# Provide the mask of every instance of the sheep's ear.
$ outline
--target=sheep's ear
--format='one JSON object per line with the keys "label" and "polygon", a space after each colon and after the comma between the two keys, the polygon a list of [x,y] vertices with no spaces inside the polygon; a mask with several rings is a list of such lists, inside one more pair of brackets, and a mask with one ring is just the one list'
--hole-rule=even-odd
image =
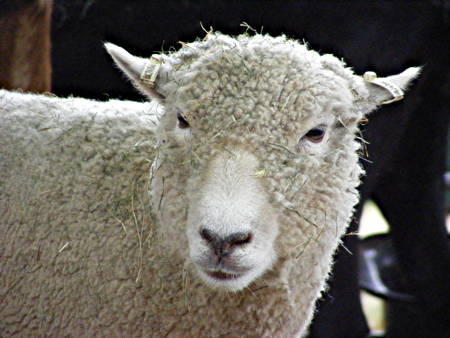
{"label": "sheep's ear", "polygon": [[421,69],[420,67],[411,67],[399,74],[386,77],[379,77],[373,72],[366,72],[363,77],[364,80],[369,93],[370,100],[375,102],[377,104],[388,104],[403,99],[404,95],[404,92],[415,78],[419,76]]}
{"label": "sheep's ear", "polygon": [[107,51],[111,56],[116,64],[129,78],[135,86],[138,89],[146,95],[153,99],[160,101],[165,97],[157,91],[157,83],[158,72],[162,63],[153,56],[149,59],[133,56],[124,49],[111,43],[105,43],[104,45]]}

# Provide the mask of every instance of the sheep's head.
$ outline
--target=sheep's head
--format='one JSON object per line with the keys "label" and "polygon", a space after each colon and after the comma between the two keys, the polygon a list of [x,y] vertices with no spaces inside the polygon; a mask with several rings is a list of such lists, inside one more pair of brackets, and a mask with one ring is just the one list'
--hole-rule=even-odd
{"label": "sheep's head", "polygon": [[[207,39],[184,45],[179,51],[168,55],[157,55],[148,60],[132,56],[117,46],[106,44],[107,49],[118,65],[144,93],[159,101],[165,109],[158,128],[159,152],[151,170],[153,207],[157,213],[160,225],[175,241],[181,228],[186,229],[190,258],[197,268],[199,275],[207,284],[227,290],[240,290],[272,268],[278,256],[295,257],[312,238],[337,242],[345,229],[357,200],[357,187],[361,173],[357,153],[359,146],[355,139],[359,121],[379,104],[389,99],[391,94],[386,88],[354,74],[339,60],[329,55],[322,56],[293,40],[259,35],[233,38],[219,34],[210,34]],[[417,74],[417,68],[387,79],[397,89],[404,88]]]}

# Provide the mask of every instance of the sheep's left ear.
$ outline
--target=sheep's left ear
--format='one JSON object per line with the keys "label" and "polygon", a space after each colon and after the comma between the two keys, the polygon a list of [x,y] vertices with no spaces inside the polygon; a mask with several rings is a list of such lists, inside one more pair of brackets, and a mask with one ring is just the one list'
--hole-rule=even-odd
{"label": "sheep's left ear", "polygon": [[379,77],[373,72],[366,72],[363,76],[364,81],[369,92],[369,99],[377,104],[388,104],[403,99],[404,96],[404,92],[415,78],[419,76],[421,69],[420,67],[411,67],[399,74],[386,77]]}
{"label": "sheep's left ear", "polygon": [[107,51],[111,56],[118,67],[123,71],[136,87],[138,89],[144,94],[155,100],[161,101],[164,97],[158,90],[157,85],[159,72],[161,67],[162,61],[154,56],[148,59],[134,56],[129,53],[124,49],[111,43],[105,43],[104,45]]}

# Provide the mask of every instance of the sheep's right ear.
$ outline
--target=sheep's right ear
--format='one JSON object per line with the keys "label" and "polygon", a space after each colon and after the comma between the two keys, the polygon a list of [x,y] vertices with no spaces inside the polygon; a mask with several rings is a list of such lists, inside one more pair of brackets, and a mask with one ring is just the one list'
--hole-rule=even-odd
{"label": "sheep's right ear", "polygon": [[107,51],[111,56],[118,67],[127,75],[138,90],[153,99],[160,101],[165,97],[157,91],[157,79],[159,70],[162,62],[153,56],[149,59],[133,56],[124,49],[111,43],[105,43],[104,45]]}

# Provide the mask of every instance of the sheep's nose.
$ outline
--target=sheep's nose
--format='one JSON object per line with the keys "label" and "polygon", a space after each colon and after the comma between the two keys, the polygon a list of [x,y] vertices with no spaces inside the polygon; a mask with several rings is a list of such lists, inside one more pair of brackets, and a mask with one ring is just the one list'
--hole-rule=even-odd
{"label": "sheep's nose", "polygon": [[208,244],[213,250],[216,256],[221,257],[225,257],[229,255],[233,252],[236,247],[242,246],[251,242],[253,235],[249,232],[237,232],[232,234],[225,237],[220,236],[214,232],[205,228],[200,230],[200,235]]}

